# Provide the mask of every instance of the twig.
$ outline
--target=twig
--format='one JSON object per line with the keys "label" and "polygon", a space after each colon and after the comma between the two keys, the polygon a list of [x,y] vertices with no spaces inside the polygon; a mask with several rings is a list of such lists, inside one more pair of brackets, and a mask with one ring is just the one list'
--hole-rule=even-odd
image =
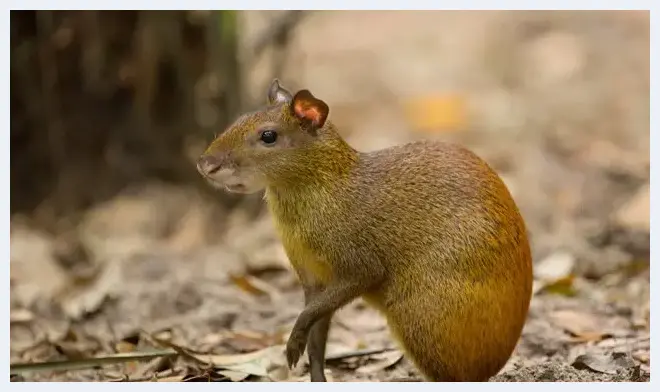
{"label": "twig", "polygon": [[75,360],[55,361],[51,361],[35,363],[18,363],[10,365],[10,374],[20,374],[30,372],[48,371],[69,370],[77,370],[96,367],[103,365],[113,364],[143,360],[159,357],[180,355],[175,350],[169,349],[146,352],[122,353],[99,357]]}
{"label": "twig", "polygon": [[379,349],[368,349],[342,353],[331,355],[326,356],[326,361],[333,361],[345,359],[350,358],[365,356],[383,353],[398,350],[395,348],[381,348]]}

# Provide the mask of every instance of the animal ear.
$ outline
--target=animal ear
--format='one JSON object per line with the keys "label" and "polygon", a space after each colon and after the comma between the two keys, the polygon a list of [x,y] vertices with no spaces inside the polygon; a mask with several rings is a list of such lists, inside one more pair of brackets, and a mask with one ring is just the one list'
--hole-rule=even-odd
{"label": "animal ear", "polygon": [[291,102],[292,96],[290,92],[283,88],[280,84],[278,79],[274,79],[269,88],[268,93],[267,99],[269,105],[272,105],[280,103],[287,103]]}
{"label": "animal ear", "polygon": [[291,102],[291,110],[295,117],[298,118],[302,125],[312,132],[324,126],[329,112],[329,108],[327,104],[321,100],[314,97],[309,90],[301,90],[296,93]]}

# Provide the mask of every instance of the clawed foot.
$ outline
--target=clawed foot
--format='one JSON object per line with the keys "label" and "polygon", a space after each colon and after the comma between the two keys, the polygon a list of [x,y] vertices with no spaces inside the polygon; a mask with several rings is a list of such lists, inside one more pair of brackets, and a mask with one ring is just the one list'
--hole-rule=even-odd
{"label": "clawed foot", "polygon": [[287,343],[286,350],[286,355],[289,368],[292,369],[296,366],[305,349],[307,341],[307,337],[306,334],[299,333],[293,332],[289,338]]}

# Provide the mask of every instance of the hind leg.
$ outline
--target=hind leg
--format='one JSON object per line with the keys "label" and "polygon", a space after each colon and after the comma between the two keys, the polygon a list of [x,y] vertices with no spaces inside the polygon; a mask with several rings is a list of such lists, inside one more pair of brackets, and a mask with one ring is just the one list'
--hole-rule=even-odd
{"label": "hind leg", "polygon": [[481,319],[482,309],[464,310],[460,317],[453,313],[448,316],[442,313],[440,308],[433,308],[423,313],[426,317],[420,317],[417,311],[416,318],[405,310],[400,309],[390,322],[391,329],[407,355],[427,381],[440,382],[484,382],[497,373],[506,362],[516,341],[507,324],[503,325],[495,319],[485,323]]}

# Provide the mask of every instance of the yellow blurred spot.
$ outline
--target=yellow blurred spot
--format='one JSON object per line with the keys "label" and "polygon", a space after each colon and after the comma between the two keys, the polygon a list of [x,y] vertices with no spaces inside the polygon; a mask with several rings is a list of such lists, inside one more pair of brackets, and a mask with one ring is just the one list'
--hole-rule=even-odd
{"label": "yellow blurred spot", "polygon": [[424,132],[460,131],[464,129],[466,124],[466,104],[465,100],[462,96],[455,94],[448,95],[428,96],[415,98],[405,103],[405,111],[409,122],[417,129]]}
{"label": "yellow blurred spot", "polygon": [[123,353],[134,352],[136,349],[136,345],[133,344],[128,342],[122,341],[116,344],[116,351],[119,353]]}

